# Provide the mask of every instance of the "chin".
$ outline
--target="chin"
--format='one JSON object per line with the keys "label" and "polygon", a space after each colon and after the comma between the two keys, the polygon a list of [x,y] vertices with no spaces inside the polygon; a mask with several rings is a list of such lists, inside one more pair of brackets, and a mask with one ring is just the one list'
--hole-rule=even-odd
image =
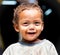
{"label": "chin", "polygon": [[27,39],[28,42],[33,42],[37,40],[38,39]]}

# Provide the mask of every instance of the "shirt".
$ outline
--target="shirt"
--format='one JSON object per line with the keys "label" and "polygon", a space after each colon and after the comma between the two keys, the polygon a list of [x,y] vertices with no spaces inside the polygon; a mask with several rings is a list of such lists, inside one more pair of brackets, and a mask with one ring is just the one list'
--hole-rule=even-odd
{"label": "shirt", "polygon": [[44,39],[36,43],[30,44],[25,43],[23,42],[19,42],[12,44],[6,49],[2,55],[58,55],[58,54],[54,45],[53,46],[53,42],[52,44],[49,40]]}

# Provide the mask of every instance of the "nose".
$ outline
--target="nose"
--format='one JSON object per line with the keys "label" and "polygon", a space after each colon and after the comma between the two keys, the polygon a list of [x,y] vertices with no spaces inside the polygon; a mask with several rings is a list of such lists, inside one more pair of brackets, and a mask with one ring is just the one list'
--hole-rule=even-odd
{"label": "nose", "polygon": [[29,29],[30,30],[34,30],[35,28],[34,24],[30,24]]}

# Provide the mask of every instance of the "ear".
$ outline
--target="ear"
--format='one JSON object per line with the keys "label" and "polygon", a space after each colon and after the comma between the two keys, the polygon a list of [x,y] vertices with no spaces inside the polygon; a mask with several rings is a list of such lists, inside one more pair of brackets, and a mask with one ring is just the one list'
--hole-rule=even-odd
{"label": "ear", "polygon": [[18,24],[14,24],[13,26],[16,32],[19,32],[19,25]]}

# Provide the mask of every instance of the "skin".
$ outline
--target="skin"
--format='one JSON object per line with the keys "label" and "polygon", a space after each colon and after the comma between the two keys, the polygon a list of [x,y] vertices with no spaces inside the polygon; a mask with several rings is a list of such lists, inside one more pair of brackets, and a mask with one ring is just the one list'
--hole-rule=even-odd
{"label": "skin", "polygon": [[35,42],[39,40],[38,37],[41,33],[43,30],[43,25],[44,27],[43,22],[41,19],[41,14],[38,10],[34,9],[28,9],[30,10],[25,10],[20,13],[19,12],[19,17],[18,24],[15,24],[14,27],[17,32],[19,32],[20,36],[21,34],[22,40],[22,41],[29,42]]}

